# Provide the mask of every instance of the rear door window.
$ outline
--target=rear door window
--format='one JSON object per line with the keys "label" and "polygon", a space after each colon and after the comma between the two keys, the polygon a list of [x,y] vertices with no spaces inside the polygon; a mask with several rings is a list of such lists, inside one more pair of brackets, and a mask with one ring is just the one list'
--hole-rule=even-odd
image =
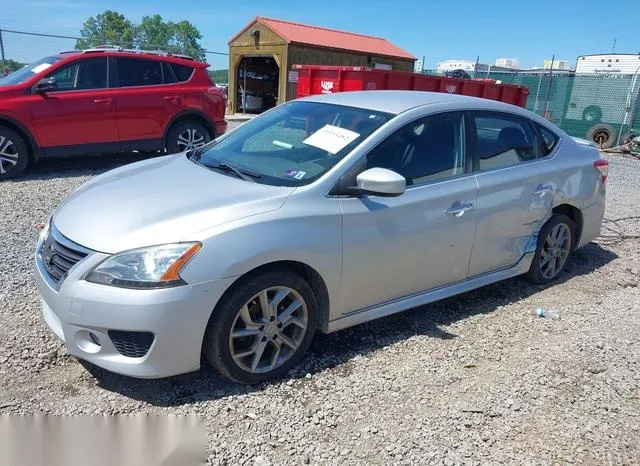
{"label": "rear door window", "polygon": [[169,63],[163,62],[162,65],[163,76],[164,82],[165,84],[169,84],[176,83],[177,81],[176,77]]}
{"label": "rear door window", "polygon": [[162,62],[158,61],[133,58],[116,58],[117,63],[119,83],[119,87],[125,87],[146,86],[159,85],[163,84],[163,79],[161,67]]}
{"label": "rear door window", "polygon": [[472,126],[475,131],[475,150],[480,171],[515,166],[544,156],[539,143],[530,122],[526,119],[512,114],[497,112],[471,112]]}

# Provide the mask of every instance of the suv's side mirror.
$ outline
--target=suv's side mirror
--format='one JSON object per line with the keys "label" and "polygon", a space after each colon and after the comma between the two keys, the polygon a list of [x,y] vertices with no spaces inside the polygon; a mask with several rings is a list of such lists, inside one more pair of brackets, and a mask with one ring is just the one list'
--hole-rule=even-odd
{"label": "suv's side mirror", "polygon": [[48,78],[44,78],[37,82],[35,86],[34,91],[39,94],[44,94],[48,92],[53,92],[58,90],[58,86],[56,80],[52,76]]}
{"label": "suv's side mirror", "polygon": [[402,195],[406,189],[406,179],[401,175],[391,170],[375,167],[364,171],[356,177],[356,187],[355,191],[362,194],[369,194],[388,197],[393,197]]}

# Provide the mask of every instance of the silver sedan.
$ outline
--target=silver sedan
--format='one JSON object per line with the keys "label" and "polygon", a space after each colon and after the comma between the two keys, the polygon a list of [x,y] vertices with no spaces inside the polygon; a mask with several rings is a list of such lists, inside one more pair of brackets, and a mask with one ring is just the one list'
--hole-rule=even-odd
{"label": "silver sedan", "polygon": [[43,301],[43,318],[74,355],[113,372],[149,379],[198,370],[202,354],[223,374],[237,382],[254,384],[283,375],[302,359],[316,331],[333,332],[522,274],[535,283],[548,283],[559,277],[572,251],[599,236],[604,211],[607,165],[593,146],[569,136],[548,121],[521,108],[489,100],[438,93],[402,91],[372,91],[315,96],[282,104],[201,148],[130,164],[97,176],[76,190],[56,208],[39,237],[35,258],[36,278]]}

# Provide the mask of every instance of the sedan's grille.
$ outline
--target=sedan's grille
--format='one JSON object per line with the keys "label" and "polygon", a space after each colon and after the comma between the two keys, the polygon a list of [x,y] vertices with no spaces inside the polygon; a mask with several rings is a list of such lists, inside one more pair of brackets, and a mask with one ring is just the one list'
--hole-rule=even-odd
{"label": "sedan's grille", "polygon": [[50,230],[42,245],[40,252],[40,257],[45,270],[51,280],[57,285],[64,279],[68,271],[78,262],[87,256],[89,252],[78,246],[74,245],[71,241],[64,239],[55,229],[52,225]]}
{"label": "sedan's grille", "polygon": [[108,334],[117,350],[121,355],[133,358],[139,358],[145,356],[154,340],[154,335],[150,332],[137,332],[131,331],[109,330]]}

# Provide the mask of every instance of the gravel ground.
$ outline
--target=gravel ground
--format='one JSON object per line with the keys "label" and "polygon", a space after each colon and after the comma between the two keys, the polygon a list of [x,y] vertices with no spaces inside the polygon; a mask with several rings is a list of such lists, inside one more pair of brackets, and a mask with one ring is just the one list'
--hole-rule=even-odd
{"label": "gravel ground", "polygon": [[[90,414],[95,413],[197,414],[207,418],[210,464],[483,464],[487,463],[548,464],[637,464],[640,453],[640,239],[640,221],[607,222],[603,237],[574,255],[562,280],[551,287],[535,287],[515,278],[448,300],[331,335],[318,335],[305,361],[285,380],[254,387],[236,386],[207,368],[189,375],[154,381],[129,379],[82,365],[69,355],[45,325],[39,311],[39,298],[31,278],[36,226],[72,190],[95,174],[132,159],[124,157],[109,160],[73,161],[38,167],[23,179],[0,184],[0,284],[0,413]],[[607,219],[635,216],[640,202],[640,162],[611,155]],[[561,310],[561,320],[540,319],[529,314],[540,306]]]}

